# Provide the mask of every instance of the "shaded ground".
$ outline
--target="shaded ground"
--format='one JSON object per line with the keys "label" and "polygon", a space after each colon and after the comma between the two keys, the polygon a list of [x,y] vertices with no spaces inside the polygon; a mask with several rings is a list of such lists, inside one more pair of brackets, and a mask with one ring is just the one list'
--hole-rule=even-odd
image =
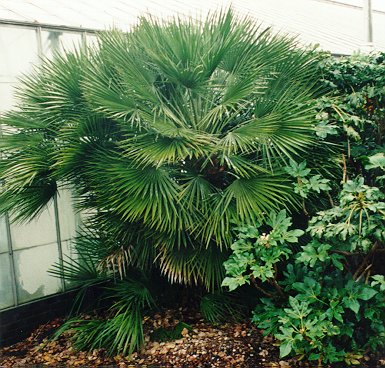
{"label": "shaded ground", "polygon": [[[188,315],[181,310],[176,311],[168,311],[147,318],[145,323],[146,337],[146,344],[142,351],[135,353],[130,357],[117,356],[108,358],[104,350],[95,350],[89,353],[74,351],[69,339],[63,337],[56,341],[50,341],[46,338],[63,322],[59,319],[41,326],[31,334],[29,338],[12,346],[0,349],[0,366],[6,368],[38,366],[95,367],[100,366],[120,367],[191,367],[246,367],[282,367],[310,366],[306,363],[293,360],[283,361],[278,358],[278,349],[270,338],[264,337],[255,327],[248,323],[230,323],[215,327],[203,321],[198,314]],[[169,328],[176,325],[181,319],[192,327],[192,331],[184,329],[179,339],[165,342],[150,341],[150,335],[152,331],[160,327]],[[384,366],[385,360],[378,364],[370,364],[369,357],[366,357],[366,366]]]}

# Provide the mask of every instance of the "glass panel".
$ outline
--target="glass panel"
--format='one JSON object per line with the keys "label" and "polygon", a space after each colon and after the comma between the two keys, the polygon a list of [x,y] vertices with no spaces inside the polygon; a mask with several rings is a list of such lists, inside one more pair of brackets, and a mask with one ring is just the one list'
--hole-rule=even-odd
{"label": "glass panel", "polygon": [[14,81],[16,76],[18,76],[22,73],[25,73],[31,70],[32,64],[38,62],[37,49],[37,42],[36,31],[33,29],[19,28],[21,27],[0,26],[0,48],[1,52],[0,63],[0,80],[7,81]]}
{"label": "glass panel", "polygon": [[8,238],[7,234],[5,217],[1,216],[0,219],[0,253],[7,251],[8,251]]}
{"label": "glass panel", "polygon": [[57,244],[55,243],[14,252],[15,269],[17,285],[18,301],[21,303],[43,297],[60,291],[60,280],[48,274],[48,270],[52,268],[53,264],[58,261],[58,253]]}
{"label": "glass panel", "polygon": [[98,45],[97,41],[98,37],[94,35],[91,35],[87,34],[86,36],[86,40],[87,46],[91,47],[94,48],[92,47],[97,47]]}
{"label": "glass panel", "polygon": [[62,247],[63,259],[67,261],[68,261],[71,259],[75,259],[76,257],[76,253],[74,249],[73,240],[67,240],[62,242]]}
{"label": "glass panel", "polygon": [[[0,81],[0,111],[4,112],[4,111],[8,110],[13,106],[15,102],[14,93],[14,84],[5,82],[1,82],[1,79]],[[1,56],[0,58],[0,63],[1,61]]]}
{"label": "glass panel", "polygon": [[[63,259],[67,264],[68,266],[68,262],[73,263],[71,261],[76,259],[77,258],[76,254],[74,250],[73,242],[71,240],[67,240],[62,242],[62,247]],[[65,284],[68,289],[78,286],[72,281],[69,281],[65,280]]]}
{"label": "glass panel", "polygon": [[43,55],[49,58],[52,58],[54,52],[57,51],[62,52],[63,50],[68,51],[75,49],[80,47],[81,43],[81,35],[76,33],[66,33],[58,31],[42,31],[42,49]]}
{"label": "glass panel", "polygon": [[43,211],[38,218],[24,224],[19,224],[15,223],[11,224],[11,232],[12,246],[14,250],[39,245],[49,244],[57,241],[56,227],[54,213],[53,203],[51,202],[47,209]]}
{"label": "glass panel", "polygon": [[64,189],[59,192],[58,199],[58,207],[59,219],[61,238],[63,240],[67,240],[75,236],[76,236],[76,232],[78,227],[77,224],[77,216],[75,213],[73,206],[73,200],[72,195],[70,190]]}
{"label": "glass panel", "polygon": [[14,305],[13,300],[12,283],[11,274],[10,259],[8,254],[1,254],[0,257],[0,309],[6,308]]}
{"label": "glass panel", "polygon": [[80,33],[63,33],[61,37],[60,38],[61,46],[61,50],[68,51],[80,48],[82,44],[82,38]]}

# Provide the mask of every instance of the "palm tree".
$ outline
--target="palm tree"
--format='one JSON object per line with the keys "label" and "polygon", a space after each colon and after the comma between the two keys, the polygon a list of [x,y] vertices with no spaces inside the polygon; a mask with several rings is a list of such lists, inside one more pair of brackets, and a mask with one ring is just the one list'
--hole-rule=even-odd
{"label": "palm tree", "polygon": [[317,56],[313,50],[300,50],[294,39],[275,35],[268,29],[263,29],[251,19],[238,17],[229,11],[213,14],[203,21],[176,19],[164,22],[150,17],[144,18],[127,34],[115,30],[99,34],[98,48],[57,56],[52,62],[48,60],[31,75],[24,78],[24,85],[19,94],[20,101],[16,110],[7,114],[3,120],[6,127],[0,143],[3,153],[0,169],[0,176],[5,182],[0,198],[0,210],[13,212],[16,219],[27,220],[37,215],[54,196],[61,186],[68,186],[75,190],[78,208],[91,214],[85,224],[85,234],[93,241],[87,242],[99,265],[118,264],[120,271],[134,267],[142,269],[157,268],[173,282],[204,285],[209,291],[217,288],[223,277],[223,263],[231,240],[233,223],[250,222],[275,208],[296,205],[290,185],[281,169],[289,159],[305,154],[312,143]]}

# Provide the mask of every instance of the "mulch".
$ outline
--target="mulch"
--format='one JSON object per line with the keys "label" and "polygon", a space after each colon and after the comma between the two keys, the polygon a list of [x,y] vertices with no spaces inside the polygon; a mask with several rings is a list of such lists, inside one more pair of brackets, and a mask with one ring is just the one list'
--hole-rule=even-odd
{"label": "mulch", "polygon": [[[75,351],[68,336],[62,337],[55,341],[48,339],[52,334],[62,323],[63,319],[56,319],[37,328],[27,339],[14,345],[0,349],[0,367],[6,368],[29,367],[121,367],[167,367],[194,368],[219,367],[223,368],[232,367],[275,367],[279,368],[310,367],[308,363],[294,360],[280,360],[277,344],[269,337],[264,337],[261,332],[248,322],[240,323],[230,323],[214,326],[204,321],[199,314],[192,314],[181,309],[165,311],[146,318],[144,324],[146,344],[141,351],[135,353],[128,357],[119,355],[110,358],[103,349],[96,350],[89,352]],[[180,321],[187,322],[193,330],[184,329],[178,339],[171,341],[151,341],[150,337],[153,331],[160,327],[167,329],[176,325]],[[383,366],[384,361],[374,365],[368,356],[361,367]]]}

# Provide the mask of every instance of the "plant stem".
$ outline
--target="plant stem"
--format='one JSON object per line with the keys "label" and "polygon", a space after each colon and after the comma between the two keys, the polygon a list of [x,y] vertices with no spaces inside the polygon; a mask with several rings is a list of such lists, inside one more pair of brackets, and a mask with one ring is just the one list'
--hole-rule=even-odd
{"label": "plant stem", "polygon": [[254,276],[251,273],[249,276],[252,283],[255,288],[261,292],[261,293],[270,298],[274,296],[274,295],[268,292],[262,288],[258,285],[256,280]]}
{"label": "plant stem", "polygon": [[[309,217],[309,214],[306,208],[305,201],[303,197],[302,200],[302,208],[304,213],[306,217]],[[297,183],[299,187],[302,187],[303,185],[300,175],[299,177],[298,175],[297,179]]]}
{"label": "plant stem", "polygon": [[331,254],[332,253],[340,254],[346,256],[351,256],[363,254],[360,252],[352,252],[337,250],[331,250]]}
{"label": "plant stem", "polygon": [[326,191],[327,197],[328,195],[329,202],[331,206],[332,207],[336,206],[335,205],[332,197],[328,191]]}
{"label": "plant stem", "polygon": [[347,177],[347,168],[345,156],[346,155],[342,154],[343,170],[343,175],[342,182],[345,183],[346,183],[348,178]]}
{"label": "plant stem", "polygon": [[284,299],[286,299],[286,296],[283,291],[281,287],[278,283],[276,279],[278,272],[277,265],[275,262],[274,267],[275,272],[274,274],[274,278],[270,280],[270,282],[275,288],[280,296]]}
{"label": "plant stem", "polygon": [[[370,270],[371,266],[372,268],[372,264],[369,264],[357,278],[356,281],[357,283],[367,271]],[[367,273],[370,274],[370,273],[371,272]]]}
{"label": "plant stem", "polygon": [[271,283],[275,288],[280,296],[284,299],[286,299],[286,296],[283,291],[281,287],[275,279],[273,279],[272,278]]}
{"label": "plant stem", "polygon": [[354,280],[359,281],[360,278],[362,273],[366,272],[367,264],[370,258],[376,253],[379,244],[377,241],[373,246],[371,250],[369,252],[365,257],[360,265],[354,274],[353,277]]}
{"label": "plant stem", "polygon": [[302,205],[303,211],[306,217],[309,217],[309,214],[306,208],[305,201],[306,200],[302,199]]}

